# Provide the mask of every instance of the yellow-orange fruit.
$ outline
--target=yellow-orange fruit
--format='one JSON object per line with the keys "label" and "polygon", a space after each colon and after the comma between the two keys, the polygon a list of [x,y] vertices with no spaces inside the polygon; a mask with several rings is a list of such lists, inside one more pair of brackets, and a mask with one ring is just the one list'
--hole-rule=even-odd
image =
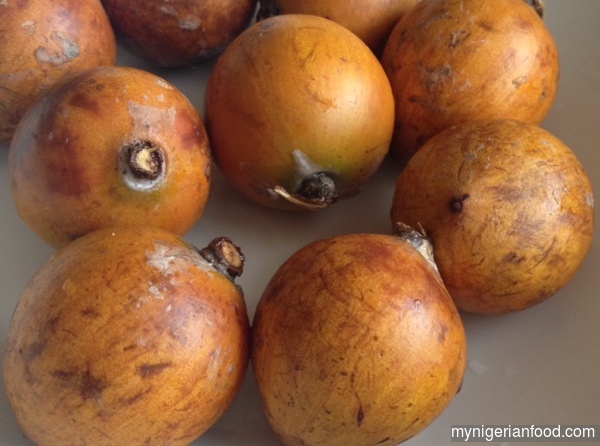
{"label": "yellow-orange fruit", "polygon": [[348,0],[344,1],[334,0],[271,0],[260,2],[263,13],[269,14],[269,8],[273,14],[308,14],[320,16],[336,22],[347,28],[363,40],[373,51],[377,55],[381,55],[386,42],[393,28],[406,12],[412,8],[419,0]]}
{"label": "yellow-orange fruit", "polygon": [[466,123],[452,127],[435,136],[418,151],[398,177],[391,212],[393,224],[399,222],[422,227],[433,242],[435,259],[443,279],[460,310],[482,313],[503,313],[521,310],[541,302],[553,295],[574,277],[590,249],[594,224],[594,202],[591,184],[576,155],[558,138],[537,126],[512,120],[485,120]]}
{"label": "yellow-orange fruit", "polygon": [[257,5],[257,0],[207,0],[197,1],[181,0],[159,1],[133,0],[102,0],[103,5],[116,31],[130,49],[152,64],[163,67],[175,67],[188,65],[203,61],[223,51],[230,42],[249,25]]}
{"label": "yellow-orange fruit", "polygon": [[479,119],[510,118],[537,124],[546,116],[552,105],[557,91],[559,68],[558,50],[551,34],[540,16],[525,0],[482,1],[478,0],[429,0],[420,2],[403,17],[391,33],[381,60],[391,81],[396,103],[396,126],[390,152],[405,163],[423,143],[443,129],[468,120]]}
{"label": "yellow-orange fruit", "polygon": [[342,198],[357,194],[380,165],[387,153],[393,130],[393,97],[388,80],[377,58],[361,40],[341,25],[318,16],[287,14],[262,20],[241,34],[225,51],[219,59],[208,81],[205,98],[205,119],[215,161],[223,174],[234,187],[248,198],[267,207],[286,209],[321,209]]}
{"label": "yellow-orange fruit", "polygon": [[188,231],[203,214],[210,188],[210,148],[204,125],[198,112],[181,91],[161,78],[146,71],[125,67],[101,67],[84,71],[62,79],[30,108],[18,126],[10,146],[9,165],[11,189],[19,215],[42,238],[53,246],[59,247],[84,234],[106,226],[148,224],[182,235]]}
{"label": "yellow-orange fruit", "polygon": [[0,145],[9,142],[19,121],[36,96],[66,74],[97,66],[114,65],[116,58],[116,45],[114,33],[104,10],[99,0],[31,0],[27,1],[0,1],[0,33],[2,40],[0,55]]}
{"label": "yellow-orange fruit", "polygon": [[[188,445],[215,423],[236,395],[247,370],[249,347],[249,323],[242,291],[193,247],[169,232],[149,227],[106,228],[84,236],[56,253],[32,278],[23,291],[9,327],[3,366],[3,375],[9,401],[25,436],[38,446],[61,445]],[[218,254],[223,246],[225,258],[239,264],[235,247],[225,238],[209,245]]]}
{"label": "yellow-orange fruit", "polygon": [[316,241],[295,252],[275,273],[259,301],[253,323],[251,362],[266,414],[276,434],[284,445],[342,446],[361,445],[395,445],[415,435],[429,425],[450,403],[461,386],[465,370],[467,345],[462,321],[452,300],[435,269],[415,247],[399,237],[379,234],[352,234]]}

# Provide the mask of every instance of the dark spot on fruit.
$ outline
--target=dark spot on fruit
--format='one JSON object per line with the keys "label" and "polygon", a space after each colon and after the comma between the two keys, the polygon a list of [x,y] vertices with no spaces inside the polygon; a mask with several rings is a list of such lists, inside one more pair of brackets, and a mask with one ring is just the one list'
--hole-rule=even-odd
{"label": "dark spot on fruit", "polygon": [[164,362],[166,363],[148,364],[143,364],[137,367],[137,373],[143,378],[150,378],[160,374],[165,370],[172,367],[174,365],[170,362]]}
{"label": "dark spot on fruit", "polygon": [[511,263],[518,264],[522,263],[525,259],[525,257],[524,256],[520,256],[514,252],[509,253],[503,257],[502,261],[505,263]]}
{"label": "dark spot on fruit", "polygon": [[70,101],[70,105],[77,108],[96,114],[99,114],[101,110],[99,103],[91,98],[90,95],[83,92],[80,92],[73,95]]}
{"label": "dark spot on fruit", "polygon": [[468,199],[471,196],[468,194],[464,194],[462,195],[453,197],[450,201],[449,207],[451,212],[453,213],[460,214],[463,212],[464,208],[464,201]]}
{"label": "dark spot on fruit", "polygon": [[100,315],[100,313],[94,309],[92,308],[88,308],[80,311],[81,316],[86,317],[84,318],[94,319],[98,318]]}
{"label": "dark spot on fruit", "polygon": [[361,426],[364,420],[365,414],[364,409],[362,405],[359,405],[358,411],[357,414],[357,425],[360,426]]}
{"label": "dark spot on fruit", "polygon": [[46,346],[46,343],[38,342],[34,342],[25,349],[20,351],[21,354],[23,354],[25,362],[29,362],[33,360],[38,357],[42,353]]}
{"label": "dark spot on fruit", "polygon": [[103,380],[96,377],[88,370],[82,375],[80,382],[79,389],[81,397],[85,400],[90,399],[95,399],[99,398],[104,390],[109,387],[109,384]]}
{"label": "dark spot on fruit", "polygon": [[441,325],[440,330],[438,334],[438,341],[441,345],[442,344],[445,342],[447,332],[449,330],[447,326],[443,325]]}

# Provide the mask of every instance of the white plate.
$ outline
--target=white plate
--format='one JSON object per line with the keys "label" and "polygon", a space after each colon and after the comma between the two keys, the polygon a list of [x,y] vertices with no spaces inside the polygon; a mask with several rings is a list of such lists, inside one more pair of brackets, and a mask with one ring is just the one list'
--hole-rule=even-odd
{"label": "white plate", "polygon": [[[570,284],[546,302],[519,313],[496,317],[464,315],[469,343],[469,365],[462,389],[450,406],[430,427],[404,444],[412,446],[450,444],[451,425],[511,424],[515,425],[600,424],[600,235],[597,227],[592,248],[580,272]],[[337,234],[357,232],[390,232],[389,209],[398,165],[388,160],[360,195],[318,213],[292,214],[260,208],[234,193],[216,171],[206,214],[186,238],[197,246],[204,246],[215,236],[228,235],[242,248],[247,258],[244,274],[236,281],[243,287],[251,318],[264,287],[278,266],[297,249],[316,239]],[[558,96],[551,112],[542,125],[570,146],[585,167],[594,187],[596,200],[600,195],[600,5],[599,0],[546,0],[547,12],[545,20],[557,43],[561,58],[561,77]],[[12,311],[26,282],[54,252],[21,222],[14,209],[7,177],[7,150],[0,150],[0,337],[3,345]],[[250,371],[239,395],[220,421],[194,445],[278,445],[266,421]],[[191,70],[153,70],[131,55],[121,50],[119,63],[148,69],[176,84],[201,111],[203,94],[211,64]],[[23,446],[32,444],[23,438],[10,409],[2,381],[0,385],[0,446]]]}

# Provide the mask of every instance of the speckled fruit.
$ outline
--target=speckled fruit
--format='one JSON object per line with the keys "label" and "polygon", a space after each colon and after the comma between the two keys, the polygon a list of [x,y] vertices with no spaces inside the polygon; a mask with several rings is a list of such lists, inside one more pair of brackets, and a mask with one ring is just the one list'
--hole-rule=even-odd
{"label": "speckled fruit", "polygon": [[138,224],[149,224],[182,235],[188,231],[202,215],[209,194],[211,161],[208,141],[203,122],[196,109],[179,90],[159,77],[141,70],[123,67],[105,67],[88,70],[62,80],[30,108],[18,127],[11,143],[9,155],[9,170],[12,192],[18,212],[24,221],[49,244],[59,247],[84,234],[106,226]]}
{"label": "speckled fruit", "polygon": [[419,0],[348,0],[344,1],[332,0],[265,0],[260,2],[262,15],[279,14],[310,14],[320,16],[334,21],[346,27],[359,37],[379,56],[382,52],[385,44],[393,28],[406,12],[412,8]]}
{"label": "speckled fruit", "polygon": [[[8,398],[25,436],[38,446],[113,445],[188,445],[214,424],[234,398],[248,369],[249,323],[241,290],[197,250],[172,234],[150,227],[103,229],[84,236],[58,252],[36,273],[23,291],[9,327],[3,369]],[[217,239],[203,250],[213,254],[205,257],[226,260],[239,274],[244,263],[239,250],[227,239]]]}
{"label": "speckled fruit", "polygon": [[341,25],[318,16],[287,14],[265,19],[246,30],[230,45],[219,59],[208,81],[205,98],[205,118],[216,164],[232,185],[249,199],[269,207],[285,209],[323,209],[340,198],[357,194],[379,166],[387,153],[393,130],[393,97],[388,80],[377,58],[361,40]]}
{"label": "speckled fruit", "polygon": [[114,65],[116,57],[116,45],[114,33],[99,0],[38,0],[20,1],[0,1],[0,34],[2,38],[0,53],[0,145],[9,142],[19,121],[36,96],[66,74],[97,66]]}
{"label": "speckled fruit", "polygon": [[[253,323],[252,366],[267,416],[276,434],[284,445],[342,446],[363,445],[395,445],[415,435],[429,425],[450,403],[460,388],[464,375],[466,359],[466,337],[458,311],[434,267],[416,248],[398,236],[353,233],[314,242],[294,253],[276,272],[259,301]],[[410,237],[416,244],[425,242],[410,231]]]}
{"label": "speckled fruit", "polygon": [[107,13],[118,34],[131,49],[145,59],[155,65],[165,67],[174,67],[188,65],[205,60],[219,53],[240,33],[249,25],[257,5],[257,0],[205,0],[199,1],[181,0],[159,1],[135,0],[101,0]]}
{"label": "speckled fruit", "polygon": [[510,120],[472,121],[452,127],[434,137],[415,154],[398,178],[391,212],[394,226],[397,222],[421,226],[432,240],[436,262],[444,281],[460,310],[482,313],[503,313],[524,309],[545,300],[569,282],[575,275],[590,249],[594,223],[594,202],[590,182],[576,156],[564,143],[547,131],[533,125]]}
{"label": "speckled fruit", "polygon": [[552,105],[557,92],[559,68],[558,50],[550,32],[537,11],[524,0],[483,1],[479,0],[429,0],[420,2],[403,17],[394,29],[386,45],[382,59],[382,63],[391,80],[396,102],[396,127],[390,152],[402,162],[406,162],[422,144],[441,130],[459,123],[475,119],[509,118],[537,124],[546,116]]}

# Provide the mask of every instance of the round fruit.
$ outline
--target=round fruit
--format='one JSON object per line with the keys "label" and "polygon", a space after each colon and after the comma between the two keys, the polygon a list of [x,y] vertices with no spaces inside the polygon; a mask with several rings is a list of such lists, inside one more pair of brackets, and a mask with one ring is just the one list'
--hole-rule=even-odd
{"label": "round fruit", "polygon": [[393,222],[420,225],[432,240],[436,262],[444,281],[460,310],[483,313],[502,313],[524,309],[545,300],[569,282],[577,272],[591,246],[594,222],[593,195],[589,180],[574,153],[552,134],[534,125],[511,120],[472,121],[452,127],[434,137],[417,152],[397,179],[391,214]]}
{"label": "round fruit", "polygon": [[19,214],[32,229],[51,245],[59,247],[84,234],[106,226],[137,224],[150,224],[181,235],[188,231],[202,215],[208,197],[210,180],[210,159],[209,144],[204,125],[196,109],[179,90],[159,77],[144,71],[123,67],[104,67],[84,71],[60,81],[27,111],[16,131],[9,151],[9,169],[12,192]]}
{"label": "round fruit", "polygon": [[403,17],[394,29],[384,51],[382,62],[391,82],[396,102],[396,127],[390,151],[392,155],[405,163],[423,143],[440,131],[455,124],[475,119],[509,118],[537,124],[548,114],[556,95],[559,70],[558,51],[552,36],[535,9],[522,0],[483,1],[477,0],[429,0],[420,2]]}
{"label": "round fruit", "polygon": [[[415,435],[427,426],[446,408],[460,388],[464,375],[466,359],[466,337],[460,316],[436,270],[417,249],[400,237],[378,234],[356,234],[339,236],[314,242],[296,252],[275,273],[260,300],[253,320],[252,366],[268,419],[284,445],[395,445]],[[425,243],[418,236],[414,243]]]}
{"label": "round fruit", "polygon": [[2,48],[0,52],[0,145],[9,142],[20,119],[37,95],[66,74],[97,66],[114,65],[116,58],[116,45],[114,33],[99,0],[44,0],[12,1],[0,1],[0,35],[2,35]]}
{"label": "round fruit", "polygon": [[[249,322],[241,290],[196,249],[170,233],[150,227],[105,228],[84,236],[56,253],[34,276],[24,290],[10,324],[4,360],[4,377],[8,398],[24,434],[37,445],[188,445],[216,422],[237,393],[247,370],[249,347]],[[204,249],[225,263],[232,262],[232,269],[240,273],[244,258],[228,239],[218,239]]]}
{"label": "round fruit", "polygon": [[161,1],[131,0],[101,0],[107,13],[118,34],[132,50],[148,61],[158,66],[171,67],[188,65],[205,60],[219,53],[240,33],[249,25],[256,8],[257,0],[211,0],[193,1],[181,0]]}
{"label": "round fruit", "polygon": [[238,37],[220,57],[208,81],[205,99],[206,124],[216,163],[224,175],[237,190],[256,202],[269,207],[288,209],[322,209],[336,200],[357,193],[379,166],[387,153],[393,130],[393,97],[389,83],[379,61],[359,38],[339,24],[317,16],[289,14],[268,18],[252,26]]}
{"label": "round fruit", "polygon": [[275,14],[308,14],[320,16],[334,21],[346,27],[359,37],[373,50],[375,54],[380,55],[393,28],[406,12],[414,6],[419,0],[347,0],[343,2],[336,0],[266,0],[260,2],[261,6],[259,13],[263,16],[267,16]]}

